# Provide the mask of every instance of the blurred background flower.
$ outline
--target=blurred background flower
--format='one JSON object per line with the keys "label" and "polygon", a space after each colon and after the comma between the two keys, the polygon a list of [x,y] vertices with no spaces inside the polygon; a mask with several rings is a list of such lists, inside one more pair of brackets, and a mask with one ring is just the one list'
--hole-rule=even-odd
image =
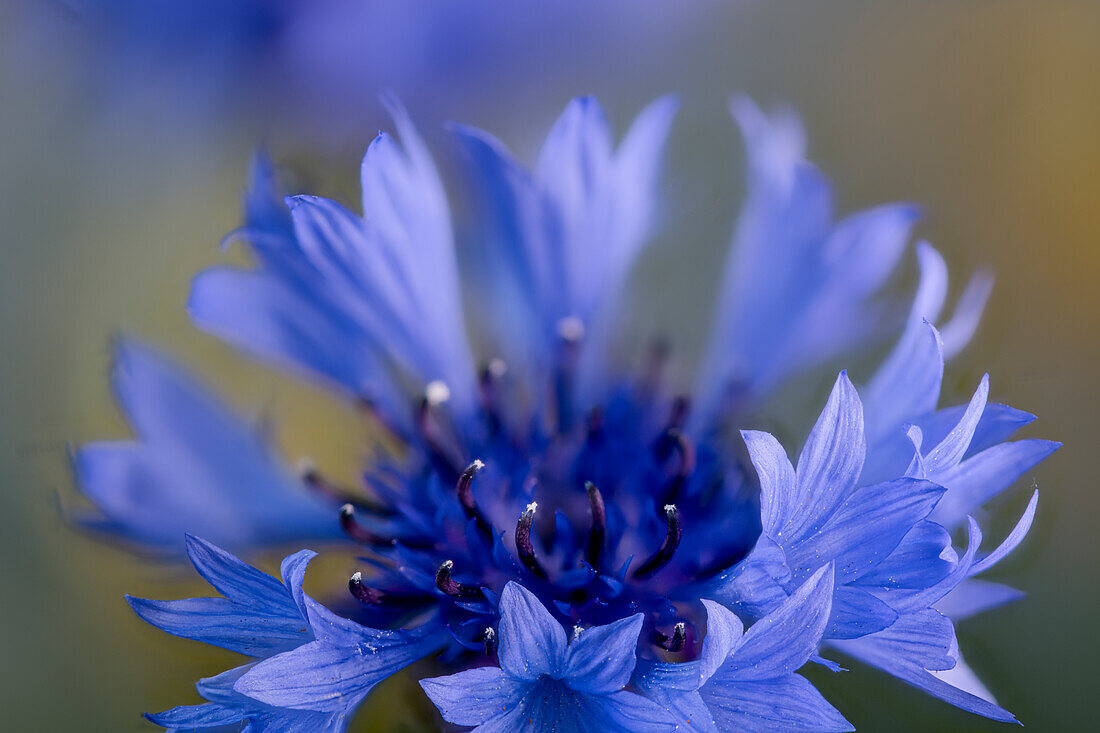
{"label": "blurred background flower", "polygon": [[[1083,728],[1099,638],[1092,616],[1100,595],[1092,560],[1097,552],[1091,447],[1100,437],[1096,387],[1100,218],[1100,8],[1086,2],[976,4],[565,2],[534,11],[515,3],[214,2],[9,1],[0,8],[0,323],[3,330],[0,533],[7,569],[3,619],[13,632],[0,679],[9,696],[5,721],[15,730],[143,730],[137,711],[170,707],[190,681],[230,664],[230,657],[162,637],[130,615],[121,594],[174,598],[200,589],[189,579],[68,531],[58,513],[72,500],[67,443],[128,433],[108,394],[109,336],[118,330],[154,338],[234,395],[234,406],[279,425],[278,443],[289,458],[309,454],[352,478],[366,433],[355,416],[322,393],[247,363],[189,325],[183,309],[192,273],[221,260],[215,245],[236,223],[249,155],[260,141],[291,168],[317,192],[354,201],[359,155],[385,120],[377,99],[384,88],[400,94],[443,163],[454,149],[439,123],[452,118],[494,130],[527,160],[556,112],[575,94],[598,93],[620,133],[644,102],[671,90],[685,100],[668,157],[671,202],[662,239],[641,258],[631,322],[637,333],[666,330],[711,312],[741,186],[741,148],[723,107],[734,90],[793,105],[811,130],[812,155],[838,182],[842,210],[895,199],[920,201],[928,214],[921,226],[959,274],[989,264],[999,280],[977,339],[947,373],[944,401],[964,402],[986,369],[998,399],[1042,416],[1026,435],[1064,439],[1067,448],[1041,472],[1045,500],[1029,543],[993,573],[1030,592],[1030,599],[959,627],[970,664],[1034,731]],[[998,730],[870,672],[854,670],[843,685],[812,669],[815,684],[862,730]],[[800,410],[828,391],[829,374],[799,384],[770,429],[784,439],[810,422]],[[1031,494],[1022,484],[991,517],[993,535],[1004,536]],[[400,731],[400,715],[378,694],[359,723]],[[675,333],[691,364],[707,334]]]}

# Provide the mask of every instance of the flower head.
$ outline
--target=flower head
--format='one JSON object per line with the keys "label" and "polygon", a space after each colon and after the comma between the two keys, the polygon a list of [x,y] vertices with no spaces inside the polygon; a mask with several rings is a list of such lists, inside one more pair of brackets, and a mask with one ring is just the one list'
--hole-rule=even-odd
{"label": "flower head", "polygon": [[[643,111],[617,146],[598,103],[588,97],[572,102],[554,127],[534,170],[525,169],[495,138],[466,127],[454,128],[467,155],[475,272],[463,294],[446,196],[431,158],[401,106],[390,102],[401,143],[382,133],[362,162],[363,214],[313,195],[282,198],[270,166],[258,160],[240,233],[256,255],[254,268],[216,268],[197,277],[188,307],[195,323],[264,360],[319,378],[388,431],[401,450],[376,455],[358,488],[335,490],[315,467],[298,483],[269,486],[270,456],[256,450],[241,457],[243,485],[227,488],[209,505],[234,511],[239,498],[271,491],[267,522],[304,540],[330,538],[331,525],[302,523],[325,507],[364,558],[347,585],[357,604],[342,617],[300,594],[300,583],[232,586],[225,599],[134,605],[141,615],[168,630],[262,658],[229,681],[204,683],[202,695],[252,721],[262,714],[344,716],[385,676],[429,655],[449,674],[422,683],[446,720],[487,730],[775,729],[846,731],[851,726],[795,671],[809,661],[840,670],[823,655],[839,650],[974,713],[1011,721],[960,658],[952,620],[1012,599],[1012,590],[975,579],[1023,541],[1036,510],[1035,497],[1014,531],[985,555],[973,511],[1058,447],[1045,441],[1004,442],[1030,415],[989,403],[986,378],[967,405],[937,410],[945,360],[965,346],[988,295],[988,276],[972,279],[951,318],[937,326],[947,290],[944,262],[928,244],[917,245],[921,281],[894,349],[861,390],[842,371],[795,462],[775,436],[746,428],[779,385],[887,329],[875,295],[904,252],[915,209],[889,205],[834,222],[828,180],[803,158],[802,131],[790,116],[768,116],[743,99],[733,106],[749,148],[750,186],[715,319],[714,338],[692,393],[678,392],[665,374],[661,349],[635,372],[611,366],[610,349],[621,287],[657,220],[659,162],[676,103],[662,98]],[[145,541],[171,539],[169,532],[141,534],[167,506],[196,510],[161,527],[216,529],[171,479],[178,463],[229,472],[239,462],[211,445],[209,455],[153,450],[159,443],[200,448],[209,411],[182,407],[134,448],[153,466],[147,500],[113,501],[109,489],[87,490],[124,536]],[[968,546],[956,550],[950,532],[966,524]],[[468,340],[463,304],[483,327]],[[196,715],[229,715],[205,706]]]}

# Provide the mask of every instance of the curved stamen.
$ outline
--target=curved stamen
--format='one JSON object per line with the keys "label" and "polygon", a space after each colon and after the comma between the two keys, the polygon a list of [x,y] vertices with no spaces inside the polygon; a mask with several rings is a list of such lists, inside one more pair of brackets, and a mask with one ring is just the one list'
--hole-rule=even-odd
{"label": "curved stamen", "polygon": [[476,516],[478,512],[472,493],[472,485],[474,477],[485,465],[480,459],[476,459],[470,464],[469,464],[459,477],[456,488],[458,497],[469,518]]}
{"label": "curved stamen", "polygon": [[528,505],[518,521],[515,534],[515,540],[518,554],[525,567],[535,575],[543,579],[547,577],[545,570],[540,565],[536,556],[531,538],[531,532],[534,516],[537,509],[537,502],[533,502]]}
{"label": "curved stamen", "polygon": [[447,560],[440,565],[435,576],[435,584],[438,589],[449,596],[457,598],[474,598],[482,596],[481,587],[463,584],[455,580],[451,576],[451,572],[453,568],[453,561]]}
{"label": "curved stamen", "polygon": [[385,594],[381,591],[364,585],[362,581],[362,573],[357,571],[351,577],[348,584],[350,592],[356,599],[365,604],[375,606],[383,605]]}
{"label": "curved stamen", "polygon": [[346,503],[341,507],[339,515],[340,524],[345,533],[354,540],[362,544],[378,544],[384,541],[359,524],[355,517],[355,509],[352,504]]}
{"label": "curved stamen", "polygon": [[498,646],[498,641],[496,633],[492,627],[486,627],[484,631],[482,639],[484,644],[485,653],[487,657],[492,657],[496,654]]}
{"label": "curved stamen", "polygon": [[678,510],[674,504],[667,504],[664,508],[666,514],[667,526],[666,536],[659,550],[641,565],[634,573],[635,579],[644,579],[649,577],[667,564],[677,549],[682,537],[682,528]]}
{"label": "curved stamen", "polygon": [[591,511],[592,521],[585,547],[585,554],[587,562],[595,568],[599,566],[606,535],[606,510],[602,494],[596,485],[591,482],[586,482],[585,486]]}
{"label": "curved stamen", "polygon": [[678,653],[684,649],[686,642],[686,624],[683,622],[678,622],[674,628],[673,634],[670,638],[659,632],[656,633],[656,638],[657,644],[667,651],[674,653]]}
{"label": "curved stamen", "polygon": [[436,381],[429,384],[421,400],[417,414],[417,427],[434,466],[445,476],[455,477],[459,474],[458,461],[454,459],[455,451],[449,448],[441,431],[440,421],[437,417],[437,409],[449,399],[449,390],[444,383]]}
{"label": "curved stamen", "polygon": [[491,541],[493,534],[491,526],[477,506],[472,493],[472,486],[474,477],[485,465],[481,460],[476,459],[467,466],[459,477],[456,487],[458,498],[465,512],[468,519],[475,519],[480,532]]}

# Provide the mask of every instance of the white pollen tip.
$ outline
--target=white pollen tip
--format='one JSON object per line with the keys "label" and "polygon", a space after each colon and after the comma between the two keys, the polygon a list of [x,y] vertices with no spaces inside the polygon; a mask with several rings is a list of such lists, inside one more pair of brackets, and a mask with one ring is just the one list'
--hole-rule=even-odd
{"label": "white pollen tip", "polygon": [[340,514],[354,514],[354,506],[350,503],[346,503],[340,507]]}
{"label": "white pollen tip", "polygon": [[446,402],[450,399],[450,391],[448,386],[441,380],[433,380],[426,385],[425,392],[425,396],[430,405],[434,406],[442,404]]}
{"label": "white pollen tip", "polygon": [[479,459],[475,459],[472,463],[473,468],[475,471],[479,471],[484,468],[485,464]]}
{"label": "white pollen tip", "polygon": [[488,364],[488,370],[490,375],[495,378],[498,379],[504,376],[507,371],[507,365],[501,358],[492,358]]}
{"label": "white pollen tip", "polygon": [[667,513],[677,511],[677,508],[675,504],[668,504],[664,506],[664,511]]}
{"label": "white pollen tip", "polygon": [[535,513],[538,505],[537,502],[530,502],[526,507],[526,512]]}
{"label": "white pollen tip", "polygon": [[357,571],[352,575],[351,580],[355,582],[361,582],[362,578],[362,573],[359,571]]}
{"label": "white pollen tip", "polygon": [[449,571],[453,566],[453,561],[449,560],[446,560],[443,564],[442,562],[442,567],[446,567]]}
{"label": "white pollen tip", "polygon": [[556,329],[559,337],[568,342],[575,343],[580,341],[584,338],[585,332],[585,327],[583,322],[579,317],[573,316],[568,316],[558,321]]}

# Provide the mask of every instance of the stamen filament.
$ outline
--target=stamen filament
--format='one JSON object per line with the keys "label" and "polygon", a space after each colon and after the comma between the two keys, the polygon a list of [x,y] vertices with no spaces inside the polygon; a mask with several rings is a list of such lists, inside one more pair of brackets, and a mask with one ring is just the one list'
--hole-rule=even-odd
{"label": "stamen filament", "polygon": [[585,486],[591,511],[592,522],[586,542],[585,551],[586,561],[595,568],[599,568],[604,545],[606,533],[606,510],[602,494],[596,485],[588,481]]}
{"label": "stamen filament", "polygon": [[483,596],[480,587],[463,584],[455,580],[451,576],[451,572],[453,568],[453,561],[447,560],[440,565],[437,571],[435,579],[435,584],[438,589],[449,596],[457,598],[474,598]]}
{"label": "stamen filament", "polygon": [[348,536],[357,542],[369,545],[385,542],[360,524],[359,524],[355,517],[355,509],[352,504],[348,503],[342,506],[339,513],[341,527]]}
{"label": "stamen filament", "polygon": [[678,510],[674,504],[667,504],[664,508],[666,514],[667,526],[666,536],[659,550],[641,565],[634,573],[635,579],[644,579],[651,576],[667,564],[674,554],[681,540],[682,534],[682,528]]}
{"label": "stamen filament", "polygon": [[537,502],[529,503],[521,516],[516,526],[515,541],[520,559],[524,566],[533,574],[543,579],[547,578],[546,572],[539,563],[535,553],[531,537],[531,532],[534,516],[537,509]]}

